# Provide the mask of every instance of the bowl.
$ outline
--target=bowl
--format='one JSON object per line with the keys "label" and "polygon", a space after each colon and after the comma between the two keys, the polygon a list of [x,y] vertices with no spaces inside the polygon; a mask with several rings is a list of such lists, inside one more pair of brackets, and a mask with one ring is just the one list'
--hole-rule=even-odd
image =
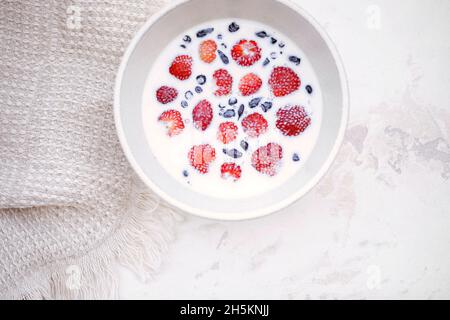
{"label": "bowl", "polygon": [[[313,188],[329,168],[338,151],[344,136],[349,109],[347,83],[341,60],[333,43],[315,20],[301,8],[290,2],[283,0],[186,0],[175,2],[152,17],[134,37],[125,53],[117,75],[115,91],[114,112],[118,135],[125,154],[131,165],[142,180],[158,195],[172,205],[186,212],[203,217],[222,220],[241,220],[259,217],[278,211],[292,204]],[[305,53],[316,72],[322,91],[323,107],[322,124],[316,145],[301,169],[281,186],[264,194],[232,201],[196,193],[172,178],[162,167],[148,146],[142,120],[142,99],[144,87],[149,71],[159,54],[172,39],[187,29],[210,20],[223,18],[255,20],[270,26],[289,36]]]}

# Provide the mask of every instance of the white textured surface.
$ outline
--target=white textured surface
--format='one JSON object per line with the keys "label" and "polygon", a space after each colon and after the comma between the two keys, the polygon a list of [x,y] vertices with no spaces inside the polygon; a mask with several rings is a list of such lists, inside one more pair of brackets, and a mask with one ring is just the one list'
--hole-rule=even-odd
{"label": "white textured surface", "polygon": [[[123,271],[120,295],[124,298],[280,298],[297,299],[320,298],[450,298],[450,61],[450,43],[448,33],[450,29],[450,2],[446,0],[404,0],[400,1],[374,0],[318,1],[297,1],[324,26],[336,43],[346,66],[351,92],[352,108],[347,139],[333,168],[312,192],[284,212],[263,219],[238,223],[222,223],[187,216],[179,226],[178,237],[156,278],[149,284],[140,283],[129,272]],[[381,18],[378,30],[377,10]]]}

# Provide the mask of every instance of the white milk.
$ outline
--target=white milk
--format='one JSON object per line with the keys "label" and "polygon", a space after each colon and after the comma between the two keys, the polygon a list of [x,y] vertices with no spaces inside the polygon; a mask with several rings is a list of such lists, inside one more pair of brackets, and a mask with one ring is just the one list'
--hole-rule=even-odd
{"label": "white milk", "polygon": [[[182,184],[186,185],[199,193],[215,197],[235,199],[261,194],[277,187],[302,168],[315,145],[321,125],[322,97],[317,78],[305,54],[285,35],[263,24],[252,21],[239,19],[227,19],[214,21],[194,27],[175,38],[161,53],[154,65],[147,79],[142,105],[143,122],[149,146],[167,172]],[[248,114],[255,112],[261,113],[269,123],[268,132],[257,138],[247,138],[237,118],[227,119],[219,116],[219,103],[229,109],[228,102],[230,97],[238,98],[238,103],[233,106],[236,112],[241,104],[245,104],[245,112],[241,120]],[[296,137],[285,137],[275,126],[277,109],[289,104],[303,106],[311,117],[312,123],[305,132]],[[271,142],[276,142],[283,147],[283,160],[277,175],[270,177],[255,170],[251,164],[251,156],[254,150]],[[290,95],[280,98],[274,98],[270,92],[268,80],[274,66],[288,66],[298,74],[301,80],[301,88]],[[262,50],[262,59],[250,67],[241,67],[231,58],[231,49],[240,39],[255,40]],[[210,165],[208,174],[202,175],[191,167],[187,156],[192,145],[211,144],[216,150],[216,160]],[[205,132],[195,129],[192,123],[192,110],[201,99],[206,99],[211,102],[214,112],[213,122]],[[172,137],[167,136],[165,125],[158,122],[159,115],[168,108],[180,111],[185,121],[185,129],[180,135]],[[224,65],[218,54],[214,63],[208,64],[200,60],[198,52],[199,44],[206,39],[215,39],[219,49],[227,55],[230,61],[228,65]],[[168,70],[174,58],[182,54],[188,54],[194,59],[192,74],[188,80],[181,81],[172,76]],[[214,81],[211,75],[219,68],[226,69],[233,77],[233,91],[231,95],[222,97],[214,96]],[[255,95],[244,97],[239,94],[238,84],[241,77],[251,72],[257,73],[263,81],[263,86]],[[216,136],[219,124],[226,121],[234,121],[239,128],[239,135],[236,140],[226,145],[218,141]],[[221,179],[220,166],[226,162],[234,162],[242,167],[242,178],[236,182],[231,179]],[[155,92],[162,85],[175,87],[179,93],[177,99],[169,104],[163,105],[156,100]],[[273,108],[265,114],[259,106],[251,110],[247,104],[255,97],[263,97],[261,103],[272,100]],[[222,152],[222,148],[235,148],[245,154],[239,159],[233,159]],[[194,91],[197,84],[196,77],[201,74],[206,76],[207,82],[202,87],[203,91],[200,95]],[[203,38],[196,38],[197,31],[213,26],[214,32]],[[272,45],[270,38],[258,38],[255,33],[264,30],[279,41]],[[181,101],[185,100],[184,93],[189,90],[195,95],[188,101],[189,105],[186,109],[181,107]],[[240,26],[240,30],[234,33],[228,32],[228,25],[234,21]],[[298,66],[288,60],[291,55],[302,58]],[[244,138],[249,144],[249,150],[245,152],[239,145]],[[293,162],[292,157],[295,152],[300,156],[300,162]],[[186,43],[181,39],[188,34],[192,39],[191,43]],[[311,85],[313,93],[309,95],[305,89],[306,85]],[[263,62],[267,56],[271,63],[263,68]],[[270,57],[272,51],[278,56],[275,60]],[[183,175],[184,169],[188,171],[188,178]],[[279,45],[280,41],[286,45],[282,49]],[[222,35],[222,41],[217,38],[218,34]],[[187,48],[182,48],[180,44],[185,44]],[[227,48],[222,47],[221,43],[225,43]]]}

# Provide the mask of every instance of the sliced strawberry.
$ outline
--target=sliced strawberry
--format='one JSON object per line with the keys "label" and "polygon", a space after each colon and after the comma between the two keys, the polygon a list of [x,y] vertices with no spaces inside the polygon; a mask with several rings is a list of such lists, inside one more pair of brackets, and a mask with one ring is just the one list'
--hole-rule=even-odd
{"label": "sliced strawberry", "polygon": [[214,78],[216,83],[217,89],[214,93],[217,96],[221,96],[228,95],[231,93],[232,89],[233,79],[232,77],[227,70],[223,69],[218,69],[220,70],[215,71],[213,75],[213,79]]}
{"label": "sliced strawberry", "polygon": [[170,74],[171,74],[180,80],[186,80],[191,76],[192,72],[192,59],[193,58],[188,55],[180,55],[175,58],[172,63],[169,69]]}
{"label": "sliced strawberry", "polygon": [[217,56],[216,52],[217,48],[217,43],[213,40],[206,40],[201,43],[199,47],[199,51],[200,57],[201,60],[207,63],[211,63],[215,60]]}
{"label": "sliced strawberry", "polygon": [[223,163],[221,167],[221,176],[223,179],[232,178],[236,181],[240,179],[242,172],[242,170],[240,166],[235,164],[236,163]]}
{"label": "sliced strawberry", "polygon": [[216,156],[215,150],[212,146],[208,144],[193,146],[190,150],[188,154],[188,158],[191,165],[193,167],[202,174],[206,174],[208,172],[210,163],[214,161]]}
{"label": "sliced strawberry", "polygon": [[208,128],[211,123],[213,116],[213,111],[210,102],[206,100],[202,100],[195,106],[192,113],[194,126],[198,129],[204,131]]}
{"label": "sliced strawberry", "polygon": [[159,88],[156,93],[156,97],[159,103],[165,104],[169,103],[173,101],[177,98],[178,94],[178,91],[174,88],[166,86],[163,86]]}
{"label": "sliced strawberry", "polygon": [[254,64],[261,59],[261,50],[256,42],[252,40],[240,40],[232,49],[231,54],[232,58],[241,66],[250,66]]}
{"label": "sliced strawberry", "polygon": [[275,67],[272,72],[269,81],[269,85],[273,93],[277,97],[282,97],[290,94],[295,91],[299,89],[301,82],[299,77],[291,68],[285,67]]}
{"label": "sliced strawberry", "polygon": [[260,77],[253,73],[252,73],[245,75],[240,81],[239,85],[239,89],[242,95],[244,96],[248,96],[254,94],[260,89],[262,85],[262,81]]}
{"label": "sliced strawberry", "polygon": [[167,134],[172,137],[173,136],[180,134],[183,130],[185,126],[180,112],[176,110],[169,110],[164,112],[159,116],[158,121],[165,123],[168,129]]}
{"label": "sliced strawberry", "polygon": [[285,136],[297,136],[305,131],[307,127],[311,124],[311,119],[303,107],[299,106],[287,106],[284,108],[280,108],[277,113],[277,117],[276,126]]}
{"label": "sliced strawberry", "polygon": [[238,128],[233,122],[224,122],[219,125],[219,127],[217,135],[218,140],[222,142],[223,144],[227,144],[235,140],[237,136]]}
{"label": "sliced strawberry", "polygon": [[266,132],[268,128],[268,123],[267,121],[261,114],[257,113],[253,113],[244,118],[242,122],[242,126],[244,131],[248,136],[253,137],[257,137]]}
{"label": "sliced strawberry", "polygon": [[252,156],[252,165],[258,172],[272,176],[276,175],[279,167],[281,163],[281,159],[283,158],[283,151],[281,146],[275,143],[270,143],[265,146],[261,147],[254,152]]}

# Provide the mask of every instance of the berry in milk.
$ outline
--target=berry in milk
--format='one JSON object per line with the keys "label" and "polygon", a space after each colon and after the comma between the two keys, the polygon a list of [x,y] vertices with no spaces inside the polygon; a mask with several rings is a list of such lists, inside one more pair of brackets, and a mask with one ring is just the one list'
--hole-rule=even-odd
{"label": "berry in milk", "polygon": [[322,109],[322,98],[317,78],[306,56],[289,38],[265,25],[254,21],[234,20],[218,20],[192,28],[170,42],[155,62],[146,83],[143,100],[143,119],[148,142],[154,154],[167,172],[180,182],[198,192],[216,197],[229,198],[247,197],[263,193],[278,187],[301,169],[315,145],[320,128]]}

